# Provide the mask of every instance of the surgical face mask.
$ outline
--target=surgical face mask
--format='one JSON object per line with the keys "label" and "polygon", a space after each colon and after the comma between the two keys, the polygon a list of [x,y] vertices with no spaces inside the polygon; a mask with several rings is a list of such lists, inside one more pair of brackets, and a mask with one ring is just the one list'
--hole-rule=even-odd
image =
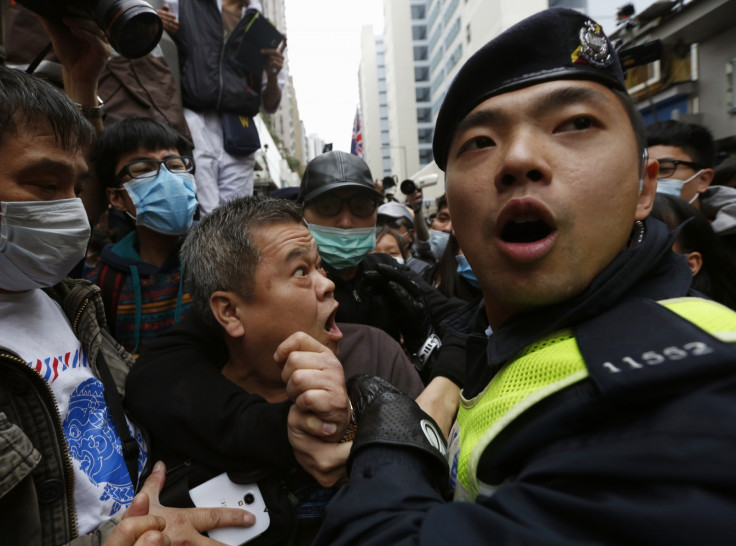
{"label": "surgical face mask", "polygon": [[442,256],[446,247],[447,243],[449,239],[449,233],[433,229],[429,229],[430,241],[430,246],[433,253],[436,259],[439,260]]}
{"label": "surgical face mask", "polygon": [[[681,191],[685,184],[693,180],[702,173],[702,169],[686,180],[672,179],[658,179],[657,193],[667,194],[679,198],[681,195]],[[698,196],[697,192],[688,202],[691,204]]]}
{"label": "surgical face mask", "polygon": [[136,210],[136,224],[166,235],[184,235],[191,226],[197,203],[195,192],[196,188],[193,175],[189,173],[174,173],[162,167],[154,178],[135,178],[123,184]]}
{"label": "surgical face mask", "polygon": [[18,202],[0,202],[0,289],[13,292],[53,286],[62,280],[85,256],[91,230],[82,201],[78,198],[50,201]]}
{"label": "surgical face mask", "polygon": [[321,226],[313,224],[308,224],[308,228],[317,243],[320,256],[325,263],[338,270],[348,269],[357,266],[367,254],[375,250],[375,227],[346,229]]}
{"label": "surgical face mask", "polygon": [[400,257],[394,257],[394,260],[398,263],[402,265],[406,264],[404,258]]}
{"label": "surgical face mask", "polygon": [[480,288],[480,284],[477,278],[471,268],[465,256],[463,255],[456,255],[455,257],[458,264],[457,269],[458,274],[468,282],[472,286],[476,288]]}

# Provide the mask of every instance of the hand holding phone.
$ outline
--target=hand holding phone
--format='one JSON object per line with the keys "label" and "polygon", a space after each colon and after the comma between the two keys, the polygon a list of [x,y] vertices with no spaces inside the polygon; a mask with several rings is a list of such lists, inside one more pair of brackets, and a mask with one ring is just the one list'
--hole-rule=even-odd
{"label": "hand holding phone", "polygon": [[195,506],[205,508],[218,507],[239,508],[249,511],[255,516],[256,520],[253,526],[245,528],[238,528],[234,527],[214,529],[208,532],[209,537],[230,546],[238,546],[255,538],[267,530],[270,524],[270,519],[268,511],[259,488],[257,484],[238,484],[231,481],[227,474],[223,473],[188,491]]}

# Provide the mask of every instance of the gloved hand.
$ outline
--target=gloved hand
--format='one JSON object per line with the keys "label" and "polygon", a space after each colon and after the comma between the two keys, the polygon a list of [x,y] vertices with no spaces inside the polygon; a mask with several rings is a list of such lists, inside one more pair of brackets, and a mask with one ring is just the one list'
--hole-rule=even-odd
{"label": "gloved hand", "polygon": [[449,468],[447,460],[447,446],[443,435],[435,421],[418,406],[415,401],[385,381],[369,374],[352,377],[347,387],[358,422],[357,430],[347,465],[349,473],[353,461],[359,452],[370,446],[388,446],[404,448],[421,453],[441,488],[446,488],[449,481]]}
{"label": "gloved hand", "polygon": [[355,418],[359,420],[365,408],[377,397],[386,392],[400,393],[401,391],[386,380],[380,377],[367,373],[353,376],[348,379],[346,383],[346,390],[351,403]]}
{"label": "gloved hand", "polygon": [[418,352],[431,332],[430,319],[424,295],[418,285],[395,266],[384,264],[377,264],[375,270],[365,271],[365,278],[370,284],[381,287],[397,305],[398,320],[406,348],[413,354]]}

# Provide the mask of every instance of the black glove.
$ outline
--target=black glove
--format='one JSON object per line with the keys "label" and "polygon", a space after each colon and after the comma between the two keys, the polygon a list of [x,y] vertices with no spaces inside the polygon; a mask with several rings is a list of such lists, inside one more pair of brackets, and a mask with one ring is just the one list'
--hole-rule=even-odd
{"label": "black glove", "polygon": [[401,393],[402,392],[385,379],[368,373],[353,376],[348,379],[346,383],[346,390],[352,406],[355,417],[359,420],[365,408],[377,397],[385,392]]}
{"label": "black glove", "polygon": [[370,446],[390,446],[404,448],[422,453],[438,483],[445,487],[448,482],[449,472],[446,441],[435,421],[418,406],[414,400],[379,378],[366,374],[352,378],[347,388],[358,420],[358,427],[347,463],[348,473],[356,455],[362,450]]}
{"label": "black glove", "polygon": [[377,264],[375,270],[365,272],[365,278],[375,286],[380,286],[391,298],[397,305],[399,323],[405,346],[413,354],[418,352],[431,332],[430,316],[428,312],[425,298],[420,287],[400,270],[392,265],[384,264]]}

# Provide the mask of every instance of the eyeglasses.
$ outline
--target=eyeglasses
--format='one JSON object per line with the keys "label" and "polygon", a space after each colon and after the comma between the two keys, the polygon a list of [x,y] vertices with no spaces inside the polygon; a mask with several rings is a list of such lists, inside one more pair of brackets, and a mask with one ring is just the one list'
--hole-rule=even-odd
{"label": "eyeglasses", "polygon": [[161,165],[164,165],[169,172],[176,173],[193,172],[194,168],[194,163],[192,158],[187,156],[172,156],[160,161],[152,159],[141,159],[133,161],[125,165],[116,175],[115,180],[119,182],[128,175],[131,179],[152,178],[158,175]]}
{"label": "eyeglasses", "polygon": [[665,159],[658,160],[659,166],[659,171],[658,178],[665,178],[673,174],[677,169],[680,164],[687,166],[696,171],[701,170],[703,167],[697,163],[683,160]]}
{"label": "eyeglasses", "polygon": [[344,205],[347,204],[349,210],[355,217],[366,217],[370,216],[376,211],[378,204],[376,198],[368,194],[357,194],[347,198],[341,198],[335,195],[326,195],[318,197],[309,203],[320,216],[329,217],[337,216],[342,210]]}

